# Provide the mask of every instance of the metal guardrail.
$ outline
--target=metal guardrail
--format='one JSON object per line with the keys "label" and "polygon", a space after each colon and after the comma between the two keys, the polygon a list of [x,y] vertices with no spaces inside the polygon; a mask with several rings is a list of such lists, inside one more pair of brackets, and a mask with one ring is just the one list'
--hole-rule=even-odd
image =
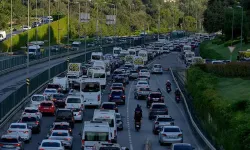
{"label": "metal guardrail", "polygon": [[192,116],[188,105],[185,97],[179,86],[177,81],[176,78],[173,73],[172,68],[170,68],[170,71],[176,85],[179,90],[180,90],[182,98],[183,98],[184,103],[187,110],[188,116],[192,124],[192,125],[196,131],[202,139],[206,145],[211,149],[209,150],[216,150],[216,149],[204,135],[198,127],[195,122]]}
{"label": "metal guardrail", "polygon": [[[0,76],[11,72],[16,70],[26,68],[27,66],[27,64],[25,63],[17,66],[16,66],[0,71]],[[85,49],[77,51],[72,51],[68,53],[64,53],[57,55],[52,56],[50,57],[51,60],[63,57],[70,55],[71,55],[75,54],[80,53],[80,54],[85,52]],[[31,61],[29,65],[31,66],[34,65],[42,63],[47,61],[50,59],[47,57],[37,60]],[[87,52],[91,50],[93,50],[99,47],[93,47],[91,48],[87,48],[86,51]],[[110,44],[103,46],[104,47],[108,47],[113,45],[115,44]],[[117,45],[126,44],[124,43],[120,43]]]}
{"label": "metal guardrail", "polygon": [[152,148],[152,144],[150,140],[148,139],[150,138],[147,138],[144,146],[144,150],[151,150]]}

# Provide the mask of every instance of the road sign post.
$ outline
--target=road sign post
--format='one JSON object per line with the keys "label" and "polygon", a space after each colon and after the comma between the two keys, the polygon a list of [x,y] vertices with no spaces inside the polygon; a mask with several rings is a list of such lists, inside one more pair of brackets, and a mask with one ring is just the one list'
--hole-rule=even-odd
{"label": "road sign post", "polygon": [[228,46],[230,53],[230,61],[232,61],[232,54],[235,48],[235,46]]}
{"label": "road sign post", "polygon": [[26,78],[27,91],[27,97],[29,95],[29,91],[30,79],[28,78]]}

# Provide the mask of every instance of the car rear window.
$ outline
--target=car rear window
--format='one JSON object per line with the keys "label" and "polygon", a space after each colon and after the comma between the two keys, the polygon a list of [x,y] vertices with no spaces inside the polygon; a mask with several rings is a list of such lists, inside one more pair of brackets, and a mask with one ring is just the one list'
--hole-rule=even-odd
{"label": "car rear window", "polygon": [[192,150],[194,149],[190,146],[186,145],[175,145],[174,148],[174,150]]}
{"label": "car rear window", "polygon": [[164,132],[180,132],[180,129],[178,128],[164,128]]}
{"label": "car rear window", "polygon": [[24,125],[11,125],[10,129],[11,128],[15,128],[22,129],[26,129],[26,126]]}
{"label": "car rear window", "polygon": [[61,87],[60,86],[56,84],[48,84],[47,88],[57,89]]}
{"label": "car rear window", "polygon": [[32,101],[44,101],[44,97],[42,96],[33,96],[32,99]]}
{"label": "car rear window", "polygon": [[37,113],[38,111],[39,110],[31,109],[25,109],[24,112],[27,113]]}
{"label": "car rear window", "polygon": [[112,91],[112,93],[110,94],[115,95],[122,95],[123,92],[121,91]]}
{"label": "car rear window", "polygon": [[138,90],[143,91],[150,91],[150,88],[141,88]]}
{"label": "car rear window", "polygon": [[56,90],[50,89],[48,89],[43,92],[47,93],[56,93]]}
{"label": "car rear window", "polygon": [[81,103],[81,99],[79,98],[68,98],[67,101],[67,103]]}
{"label": "car rear window", "polygon": [[118,147],[100,147],[100,149],[98,150],[120,150],[120,148]]}
{"label": "car rear window", "polygon": [[42,103],[39,105],[43,106],[48,107],[52,106],[52,103]]}
{"label": "car rear window", "polygon": [[160,98],[161,96],[161,94],[153,93],[155,94],[150,94],[150,97],[153,98]]}
{"label": "car rear window", "polygon": [[54,131],[55,129],[58,130],[68,130],[69,128],[69,126],[67,125],[55,125],[54,127]]}
{"label": "car rear window", "polygon": [[56,142],[43,142],[42,145],[42,147],[60,147],[60,144]]}
{"label": "car rear window", "polygon": [[115,105],[113,104],[104,104],[101,106],[105,109],[114,109],[115,107]]}
{"label": "car rear window", "polygon": [[161,68],[161,65],[154,65],[154,68]]}
{"label": "car rear window", "polygon": [[139,73],[136,71],[130,71],[130,73]]}
{"label": "car rear window", "polygon": [[152,109],[163,109],[167,107],[164,105],[154,105],[153,104]]}
{"label": "car rear window", "polygon": [[157,121],[162,122],[166,122],[164,121],[168,122],[174,120],[171,118],[158,118]]}
{"label": "car rear window", "polygon": [[62,132],[54,132],[53,131],[52,136],[68,136],[68,133]]}
{"label": "car rear window", "polygon": [[65,96],[61,94],[55,94],[54,93],[53,98],[60,100],[65,98]]}
{"label": "car rear window", "polygon": [[83,84],[83,88],[84,87],[82,91],[83,92],[99,92],[100,90],[99,84],[97,83],[90,83],[86,84]]}
{"label": "car rear window", "polygon": [[119,87],[123,86],[123,84],[121,83],[113,83],[112,86]]}
{"label": "car rear window", "polygon": [[34,117],[23,117],[22,120],[22,122],[34,122],[38,120]]}
{"label": "car rear window", "polygon": [[71,117],[72,116],[72,112],[69,110],[61,110],[57,111],[57,116],[64,116]]}
{"label": "car rear window", "polygon": [[18,143],[18,140],[15,138],[2,138],[1,137],[0,142],[5,143]]}

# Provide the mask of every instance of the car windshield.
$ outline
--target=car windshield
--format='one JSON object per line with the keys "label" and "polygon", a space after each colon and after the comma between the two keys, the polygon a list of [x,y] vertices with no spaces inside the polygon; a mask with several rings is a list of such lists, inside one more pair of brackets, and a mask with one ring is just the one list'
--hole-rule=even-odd
{"label": "car windshield", "polygon": [[115,105],[113,104],[103,104],[102,107],[104,109],[114,109],[115,107]]}
{"label": "car windshield", "polygon": [[173,121],[173,119],[171,118],[158,118],[157,121],[160,122],[166,122]]}
{"label": "car windshield", "polygon": [[43,92],[45,93],[56,93],[56,90],[51,90],[53,89],[49,90],[48,89]]}
{"label": "car windshield", "polygon": [[164,105],[154,105],[153,104],[152,109],[165,109],[167,107]]}
{"label": "car windshield", "polygon": [[82,91],[83,92],[99,92],[100,91],[100,87],[98,83],[86,83],[88,84],[84,83],[83,82],[83,87],[84,87]]}
{"label": "car windshield", "polygon": [[105,73],[94,73],[94,78],[105,78],[106,74],[105,76]]}
{"label": "car windshield", "polygon": [[35,49],[29,48],[29,52],[35,52],[37,50]]}
{"label": "car windshield", "polygon": [[10,128],[15,128],[22,129],[26,129],[26,125],[11,125]]}
{"label": "car windshield", "polygon": [[42,145],[42,147],[60,147],[60,143],[54,142],[43,142]]}
{"label": "car windshield", "polygon": [[187,145],[175,145],[174,148],[174,150],[193,150],[193,148],[191,146]]}
{"label": "car windshield", "polygon": [[42,103],[39,105],[43,106],[48,107],[52,106],[52,103]]}
{"label": "car windshield", "polygon": [[113,53],[116,54],[120,54],[120,50],[114,50]]}
{"label": "car windshield", "polygon": [[34,117],[24,117],[20,120],[23,122],[36,122],[38,120]]}
{"label": "car windshield", "polygon": [[32,101],[38,101],[39,102],[40,101],[44,101],[45,100],[43,96],[33,96],[32,99]]}
{"label": "car windshield", "polygon": [[85,141],[108,141],[109,139],[109,132],[85,132]]}
{"label": "car windshield", "polygon": [[122,87],[124,85],[121,83],[113,83],[112,86],[117,87]]}
{"label": "car windshield", "polygon": [[67,98],[67,103],[81,103],[81,99],[79,98]]}
{"label": "car windshield", "polygon": [[112,91],[111,95],[120,95],[118,96],[122,95],[123,92],[121,91]]}
{"label": "car windshield", "polygon": [[47,88],[57,89],[61,87],[60,86],[56,84],[48,84]]}
{"label": "car windshield", "polygon": [[53,131],[52,136],[68,136],[68,133],[62,132],[54,132]]}
{"label": "car windshield", "polygon": [[55,125],[54,127],[54,131],[55,129],[58,130],[68,130],[69,128],[69,126],[67,125],[62,125],[64,124],[60,125]]}
{"label": "car windshield", "polygon": [[150,97],[153,98],[161,98],[161,94],[154,93],[156,94],[150,94]]}
{"label": "car windshield", "polygon": [[37,113],[39,111],[35,109],[25,109],[24,112],[27,113]]}
{"label": "car windshield", "polygon": [[149,84],[146,82],[138,82],[138,84],[142,85],[143,84]]}
{"label": "car windshield", "polygon": [[15,138],[1,138],[0,141],[2,143],[18,143],[18,140]]}
{"label": "car windshield", "polygon": [[180,129],[178,128],[164,128],[164,132],[180,132]]}
{"label": "car windshield", "polygon": [[100,60],[101,58],[101,56],[99,55],[92,55],[92,59],[95,60]]}
{"label": "car windshield", "polygon": [[148,72],[148,70],[143,69],[141,70],[139,71],[141,72]]}

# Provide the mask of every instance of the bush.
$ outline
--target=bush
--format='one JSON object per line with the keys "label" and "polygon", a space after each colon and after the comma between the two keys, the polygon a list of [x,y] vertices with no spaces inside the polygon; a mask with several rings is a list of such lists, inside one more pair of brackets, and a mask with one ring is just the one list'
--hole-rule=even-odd
{"label": "bush", "polygon": [[230,40],[226,42],[225,41],[224,46],[227,47],[233,45],[235,45],[239,43],[241,41],[239,40],[232,40],[234,41]]}
{"label": "bush", "polygon": [[204,71],[208,73],[213,73],[215,75],[223,77],[249,77],[250,75],[250,63],[248,62],[231,62],[233,63],[223,64],[199,64],[195,65],[197,66]]}
{"label": "bush", "polygon": [[[64,18],[57,21],[55,21],[50,24],[51,32],[51,43],[55,43],[59,41],[63,39],[66,34],[67,36],[67,18]],[[30,30],[29,30],[26,32],[21,33],[12,37],[12,49],[13,51],[17,51],[20,50],[20,47],[25,46],[26,46],[27,42],[27,38],[29,41],[33,41],[36,40],[36,29],[34,28]],[[48,35],[49,24],[48,26],[48,23],[37,28],[37,39],[41,41],[48,40],[49,36]],[[0,48],[2,52],[9,52],[9,50],[11,46],[11,40],[10,38],[0,43]],[[61,30],[58,30],[58,26],[59,24],[59,29]],[[60,34],[57,32],[60,31]],[[59,35],[59,37],[57,36]],[[59,38],[59,40],[57,39]]]}
{"label": "bush", "polygon": [[193,98],[192,102],[194,106],[196,113],[202,124],[203,129],[208,133],[217,144],[227,150],[249,150],[250,146],[250,115],[246,112],[250,110],[249,103],[244,100],[230,104],[227,102],[230,102],[221,97],[217,91],[217,77],[211,74],[204,72],[198,67],[192,67],[188,70],[187,77],[187,89],[191,94]]}
{"label": "bush", "polygon": [[223,59],[223,56],[207,46],[207,44],[210,42],[208,41],[201,43],[200,46],[200,54],[202,58],[207,59],[216,59],[220,60]]}

